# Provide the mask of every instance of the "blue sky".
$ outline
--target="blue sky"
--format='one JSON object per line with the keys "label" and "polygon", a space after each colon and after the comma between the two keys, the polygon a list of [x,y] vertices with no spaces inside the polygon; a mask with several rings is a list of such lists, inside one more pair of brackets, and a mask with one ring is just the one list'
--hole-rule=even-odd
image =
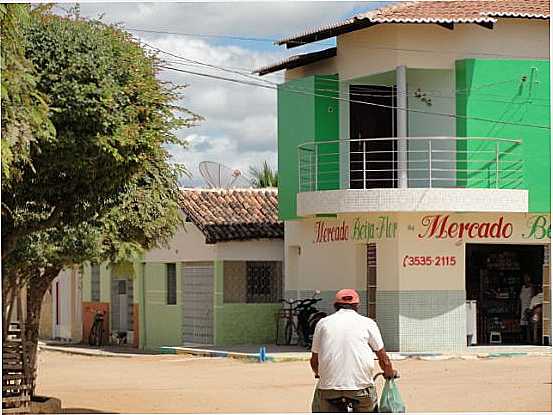
{"label": "blue sky", "polygon": [[[179,131],[179,135],[188,141],[188,148],[170,147],[174,161],[185,165],[192,174],[192,178],[182,178],[183,186],[203,186],[204,182],[198,173],[198,163],[203,160],[220,162],[247,175],[249,166],[260,164],[264,159],[276,167],[277,129],[275,91],[252,86],[242,85],[165,70],[159,77],[181,85],[188,85],[179,104],[206,118],[199,126]],[[355,14],[379,7],[388,2],[247,2],[217,3],[81,3],[80,7],[82,16],[95,17],[104,14],[103,20],[109,23],[120,23],[127,28],[169,32],[277,39],[347,18]],[[280,60],[291,55],[326,48],[335,43],[333,39],[288,50],[284,47],[274,46],[271,41],[243,41],[231,39],[160,34],[132,31],[133,35],[155,47],[182,57],[240,71],[251,70]],[[239,75],[195,65],[180,63],[179,68],[213,75],[242,79]],[[283,80],[283,72],[265,78],[277,83]],[[73,4],[64,4],[60,7],[69,8]],[[166,59],[176,60],[165,55]]]}

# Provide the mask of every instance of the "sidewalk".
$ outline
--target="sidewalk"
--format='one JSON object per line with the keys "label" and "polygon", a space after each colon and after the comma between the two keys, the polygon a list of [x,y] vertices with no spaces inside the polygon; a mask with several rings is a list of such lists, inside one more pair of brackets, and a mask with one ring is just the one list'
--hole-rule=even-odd
{"label": "sidewalk", "polygon": [[[265,362],[309,361],[311,355],[310,351],[298,346],[254,345],[215,346],[211,345],[185,344],[180,346],[161,346],[158,353],[139,350],[128,346],[103,346],[99,348],[83,344],[39,341],[39,351],[44,350],[71,354],[102,357],[121,357],[125,358],[142,357],[164,354],[185,354],[201,357],[232,358],[256,362],[260,361],[260,348],[265,346]],[[433,360],[463,359],[470,360],[485,358],[540,356],[551,356],[552,347],[546,346],[475,346],[467,348],[466,352],[454,353],[412,352],[406,353],[388,352],[390,359],[396,361],[408,359]]]}
{"label": "sidewalk", "polygon": [[122,357],[127,358],[157,355],[160,353],[147,352],[128,346],[107,346],[95,347],[84,344],[71,343],[48,341],[47,342],[39,341],[38,346],[39,351],[43,350],[52,351],[70,354],[91,356],[110,357]]}
{"label": "sidewalk", "polygon": [[[551,347],[547,346],[477,346],[475,347],[468,347],[466,351],[457,353],[412,352],[408,353],[387,352],[391,359],[395,361],[407,359],[434,360],[463,359],[467,360],[471,359],[509,357],[540,356],[551,356]],[[251,361],[261,361],[261,355],[260,348],[264,345],[240,345],[224,347],[219,346],[186,344],[182,346],[160,346],[160,354],[189,354],[207,357],[224,357],[240,359]],[[311,353],[305,349],[298,346],[285,346],[267,345],[266,350],[265,361],[277,362],[292,361],[306,361],[310,359]]]}

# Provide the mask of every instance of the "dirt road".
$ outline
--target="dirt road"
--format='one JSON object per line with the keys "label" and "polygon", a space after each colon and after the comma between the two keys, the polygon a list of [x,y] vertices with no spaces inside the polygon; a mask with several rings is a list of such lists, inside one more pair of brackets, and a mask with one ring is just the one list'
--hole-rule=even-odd
{"label": "dirt road", "polygon": [[[250,363],[229,359],[210,359],[181,356],[142,356],[126,358],[77,356],[45,351],[40,353],[38,387],[38,394],[59,397],[66,412],[169,413],[218,413],[309,412],[314,382],[307,362],[271,363]],[[551,357],[514,357],[491,359],[431,361],[409,360],[394,362],[402,377],[398,383],[408,411],[428,412],[437,411],[477,412],[494,411],[551,411]]]}

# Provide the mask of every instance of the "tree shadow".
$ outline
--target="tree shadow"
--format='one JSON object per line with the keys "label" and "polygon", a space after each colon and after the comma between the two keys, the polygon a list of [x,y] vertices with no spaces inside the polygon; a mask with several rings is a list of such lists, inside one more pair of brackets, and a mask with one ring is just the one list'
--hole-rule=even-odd
{"label": "tree shadow", "polygon": [[117,414],[117,412],[108,411],[104,411],[88,408],[62,408],[60,413],[65,414],[82,414],[91,413],[110,414]]}

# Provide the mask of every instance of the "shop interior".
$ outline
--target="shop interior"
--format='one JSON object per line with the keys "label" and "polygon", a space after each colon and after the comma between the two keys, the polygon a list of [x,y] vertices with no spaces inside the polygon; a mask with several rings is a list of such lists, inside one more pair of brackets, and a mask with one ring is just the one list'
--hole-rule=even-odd
{"label": "shop interior", "polygon": [[[538,245],[513,245],[467,244],[466,252],[467,334],[468,345],[496,345],[505,344],[509,345],[542,344],[542,324],[541,309],[533,307],[533,315],[529,312],[524,313],[520,310],[526,303],[527,308],[532,298],[541,292],[543,278],[544,246]],[[540,298],[536,297],[532,305]]]}

